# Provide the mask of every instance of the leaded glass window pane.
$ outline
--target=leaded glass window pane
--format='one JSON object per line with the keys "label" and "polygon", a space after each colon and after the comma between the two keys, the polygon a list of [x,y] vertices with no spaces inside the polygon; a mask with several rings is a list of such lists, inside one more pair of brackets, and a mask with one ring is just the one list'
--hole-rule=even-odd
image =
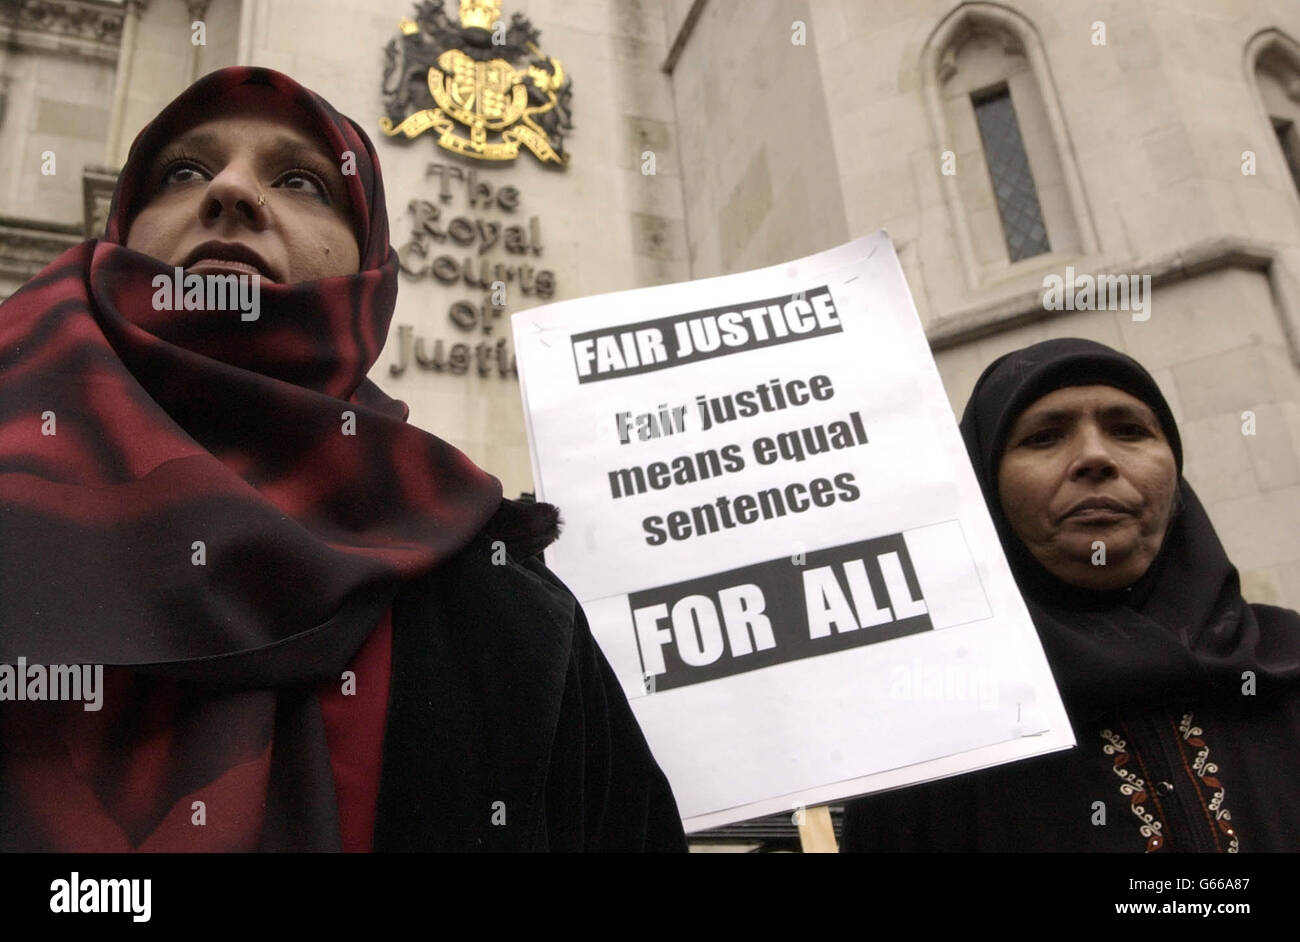
{"label": "leaded glass window pane", "polygon": [[1300,143],[1294,121],[1273,117],[1273,124],[1291,174],[1298,190],[1300,190]]}
{"label": "leaded glass window pane", "polygon": [[1008,89],[1004,86],[990,94],[972,96],[973,103],[1010,258],[1012,262],[1051,250],[1026,152]]}

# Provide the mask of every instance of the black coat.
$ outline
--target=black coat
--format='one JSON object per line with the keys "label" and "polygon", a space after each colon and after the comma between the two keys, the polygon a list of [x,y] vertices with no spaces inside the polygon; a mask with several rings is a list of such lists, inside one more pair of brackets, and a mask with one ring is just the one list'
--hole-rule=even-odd
{"label": "black coat", "polygon": [[853,801],[847,806],[842,851],[1168,851],[1236,852],[1300,850],[1300,759],[1293,745],[1300,740],[1300,700],[1291,698],[1279,703],[1242,695],[1237,705],[1186,705],[1116,714],[1105,720],[1073,723],[1077,745],[1071,750]]}
{"label": "black coat", "polygon": [[686,851],[682,822],[668,783],[651,754],[617,679],[594,641],[580,605],[560,580],[534,556],[493,565],[493,544],[482,533],[454,559],[405,587],[394,602],[392,674],[375,834],[375,851]]}

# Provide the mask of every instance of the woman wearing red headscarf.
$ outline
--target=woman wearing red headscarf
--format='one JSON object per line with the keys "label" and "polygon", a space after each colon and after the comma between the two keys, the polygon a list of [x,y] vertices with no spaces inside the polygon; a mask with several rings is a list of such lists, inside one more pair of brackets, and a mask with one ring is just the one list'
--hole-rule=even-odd
{"label": "woman wearing red headscarf", "polygon": [[119,179],[105,236],[68,250],[0,307],[0,665],[104,665],[102,688],[78,702],[15,701],[0,687],[0,848],[12,850],[685,850],[675,801],[573,596],[535,556],[559,532],[556,508],[503,500],[500,482],[440,439],[406,423],[408,410],[365,378],[386,340],[397,288],[378,159],[364,131],[310,91],[273,70],[238,67],[211,73],[182,93],[137,138]]}

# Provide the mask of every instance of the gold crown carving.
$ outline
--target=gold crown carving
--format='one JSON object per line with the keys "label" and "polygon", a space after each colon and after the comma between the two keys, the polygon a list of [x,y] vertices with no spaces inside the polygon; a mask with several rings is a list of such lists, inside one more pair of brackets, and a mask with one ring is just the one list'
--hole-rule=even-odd
{"label": "gold crown carving", "polygon": [[463,28],[478,28],[490,31],[500,17],[500,0],[460,0],[460,23]]}

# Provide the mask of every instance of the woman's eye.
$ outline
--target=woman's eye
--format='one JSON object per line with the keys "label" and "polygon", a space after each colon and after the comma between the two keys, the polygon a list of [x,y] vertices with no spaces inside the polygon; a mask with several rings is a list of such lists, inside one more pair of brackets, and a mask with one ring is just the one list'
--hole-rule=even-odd
{"label": "woman's eye", "polygon": [[186,162],[178,162],[169,166],[164,172],[162,181],[163,185],[175,183],[186,183],[205,179],[204,172],[194,164]]}
{"label": "woman's eye", "polygon": [[1045,447],[1056,442],[1060,435],[1059,429],[1050,428],[1040,430],[1028,436],[1022,440],[1021,445],[1029,447]]}
{"label": "woman's eye", "polygon": [[278,185],[288,189],[300,190],[312,194],[328,203],[328,193],[322,182],[313,174],[301,171],[294,171],[284,175],[280,180]]}
{"label": "woman's eye", "polygon": [[1138,424],[1126,423],[1116,427],[1115,432],[1119,437],[1131,439],[1137,439],[1151,436],[1150,431],[1144,426]]}

